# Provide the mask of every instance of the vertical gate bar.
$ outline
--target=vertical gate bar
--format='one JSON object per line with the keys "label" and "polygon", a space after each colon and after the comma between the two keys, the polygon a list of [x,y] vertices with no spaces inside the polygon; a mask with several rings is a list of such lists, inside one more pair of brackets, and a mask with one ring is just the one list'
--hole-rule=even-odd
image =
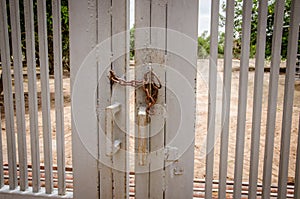
{"label": "vertical gate bar", "polygon": [[[97,131],[98,123],[95,110],[97,93],[97,64],[94,51],[88,60],[85,58],[90,54],[92,49],[97,45],[97,7],[98,5],[96,0],[83,1],[81,0],[68,1],[69,6],[70,42],[70,57],[71,75],[72,105],[72,153],[73,179],[74,177],[73,186],[74,186],[73,193],[74,199],[90,198],[97,199],[100,197],[99,176],[99,169],[98,165],[100,162],[98,158],[100,146]],[[88,100],[84,109],[81,109],[81,99]],[[91,116],[82,118],[82,114],[87,114]],[[88,66],[81,64],[88,61]],[[83,88],[79,94],[78,93],[81,85]],[[82,120],[76,120],[78,116]],[[77,128],[81,126],[84,129]],[[92,116],[90,113],[94,113]],[[86,124],[88,121],[89,125]]]}
{"label": "vertical gate bar", "polygon": [[[135,34],[135,75],[136,79],[142,77],[147,68],[146,63],[147,65],[147,59],[148,54],[147,49],[150,43],[150,31],[151,21],[150,23],[151,15],[151,1],[147,0],[139,0],[135,2],[135,25],[136,29]],[[139,165],[138,148],[138,129],[136,126],[135,131],[135,186],[135,198],[149,198],[150,193],[149,186],[149,165],[148,161],[145,165]],[[137,124],[137,118],[138,106],[144,103],[144,97],[143,93],[135,91],[135,124]]]}
{"label": "vertical gate bar", "polygon": [[[107,50],[108,52],[107,56],[102,55],[102,60],[100,59],[98,63],[98,78],[100,82],[98,84],[98,99],[101,95],[105,96],[106,101],[104,99],[102,103],[108,102],[104,106],[108,106],[112,104],[110,96],[111,96],[111,86],[104,86],[105,82],[101,81],[99,72],[101,65],[107,67],[104,63],[103,58],[110,60],[112,52],[111,36],[112,32],[112,1],[98,1],[98,28],[97,33],[98,39],[98,43],[105,42],[103,41],[108,40]],[[113,198],[113,180],[112,169],[111,167],[100,162],[99,166],[99,182],[100,192],[99,194],[100,198]],[[112,166],[112,156],[106,156],[106,149],[102,146],[106,146],[106,142],[111,141],[109,136],[102,139],[99,136],[99,145],[100,145],[99,151],[99,155],[100,159],[106,159]],[[100,122],[99,130],[104,124]],[[111,69],[111,63],[109,63],[109,69]],[[105,132],[106,137],[108,132]],[[107,118],[104,119],[107,120]]]}
{"label": "vertical gate bar", "polygon": [[27,69],[28,79],[29,112],[30,128],[31,157],[32,171],[32,185],[34,193],[39,192],[40,188],[40,159],[39,142],[38,119],[37,91],[36,86],[36,73],[35,46],[34,19],[33,2],[30,0],[24,0],[24,14],[25,18],[26,50]]}
{"label": "vertical gate bar", "polygon": [[65,148],[64,141],[65,143],[64,134],[64,105],[63,82],[63,76],[62,53],[62,49],[61,26],[61,0],[52,0],[52,5],[53,27],[53,42],[54,64],[55,90],[55,103],[56,129],[57,161],[58,183],[58,195],[64,195],[66,191],[65,172]]}
{"label": "vertical gate bar", "polygon": [[[132,91],[133,88],[126,87],[125,96],[127,100],[126,103],[126,112],[127,110],[126,119],[126,127],[127,135],[126,140],[127,144],[126,151],[129,153],[126,153],[127,157],[126,158],[126,163],[127,171],[126,169],[127,174],[126,179],[126,188],[127,192],[126,199],[130,198],[129,197],[130,191],[130,184],[129,186],[130,180],[130,176],[129,178],[130,171],[132,171],[131,167],[132,157],[133,157],[130,153],[130,135],[134,135],[134,131],[131,131],[131,126],[132,128],[131,122],[132,117],[130,113],[133,107],[132,106],[129,102],[131,97]],[[132,71],[130,71],[130,64],[131,60],[130,55],[131,48],[130,27],[130,19],[131,15],[130,13],[131,7],[131,3],[133,3],[129,0],[127,0],[126,3],[126,34],[126,49],[125,47],[127,63],[126,64],[126,79],[128,79],[133,76],[132,75]]]}
{"label": "vertical gate bar", "polygon": [[[112,172],[113,178],[113,198],[129,198],[129,185],[126,180],[129,179],[129,174],[127,162],[128,142],[128,135],[127,131],[126,122],[128,117],[128,113],[126,103],[128,103],[128,99],[126,97],[126,87],[116,85],[116,87],[112,87],[112,93],[115,93],[115,100],[112,96],[111,102],[113,103],[117,102],[122,104],[121,110],[118,114],[115,119],[119,119],[119,125],[116,121],[114,124],[113,141],[118,140],[122,141],[121,148],[119,152],[112,156],[113,168]],[[129,22],[127,21],[128,17],[127,8],[129,4],[129,0],[125,0],[121,1],[117,0],[112,0],[111,10],[112,16],[111,21],[112,25],[111,30],[112,38],[111,42],[112,46],[112,69],[118,74],[123,74],[127,75],[127,68],[129,68],[129,59],[127,50],[129,45],[126,32],[129,30]]]}
{"label": "vertical gate bar", "polygon": [[[97,60],[99,65],[97,67],[98,73],[98,100],[101,96],[102,101],[98,104],[102,103],[101,107],[105,108],[112,104],[111,97],[112,94],[111,89],[111,85],[107,83],[106,79],[101,78],[101,71],[105,69],[103,68],[107,66],[109,71],[111,68],[112,46],[112,10],[112,0],[98,0],[97,12],[98,12],[97,36],[97,40],[98,44],[103,43],[108,43],[105,46],[107,52],[101,55],[101,59]],[[99,159],[109,163],[109,165],[105,164],[101,162],[98,163],[99,173],[99,192],[100,198],[113,198],[113,177],[111,165],[112,165],[112,156],[106,156],[106,151],[105,147],[107,141],[112,141],[107,137],[103,138],[99,137]],[[99,130],[105,126],[106,118],[99,121]]]}
{"label": "vertical gate bar", "polygon": [[38,25],[39,47],[39,56],[41,75],[41,83],[42,105],[42,111],[43,133],[44,154],[45,174],[45,181],[46,193],[48,194],[52,193],[53,187],[52,163],[52,136],[50,116],[50,100],[49,77],[48,54],[47,30],[46,7],[46,1],[44,0],[37,1]]}
{"label": "vertical gate bar", "polygon": [[227,0],[226,5],[226,12],[225,33],[225,37],[224,60],[224,70],[223,79],[222,112],[221,125],[222,123],[221,138],[220,154],[219,173],[219,193],[218,198],[226,198],[226,182],[227,178],[228,144],[229,132],[230,114],[230,110],[231,88],[232,64],[232,50],[233,42],[234,8],[234,0]]}
{"label": "vertical gate bar", "polygon": [[284,0],[277,0],[275,6],[275,10],[273,34],[272,43],[272,48],[271,67],[269,82],[268,103],[267,116],[266,133],[264,158],[263,173],[263,181],[262,198],[266,199],[270,197],[270,189],[272,173],[273,150],[274,146],[274,137],[276,117],[277,104],[278,86],[279,70],[281,59],[281,50],[282,34],[283,18],[285,2]]}
{"label": "vertical gate bar", "polygon": [[299,198],[300,196],[300,135],[299,137],[300,133],[300,115],[299,113],[299,117],[298,132],[298,136],[297,151],[296,164],[295,179],[294,196],[294,198]]}
{"label": "vertical gate bar", "polygon": [[295,78],[295,70],[297,59],[297,54],[299,42],[299,36],[300,14],[299,16],[300,8],[300,0],[292,0],[291,9],[291,18],[289,31],[287,56],[286,73],[285,85],[284,96],[283,113],[282,120],[281,139],[280,156],[278,180],[278,199],[286,199],[287,187],[289,158],[290,148],[290,141],[292,122],[293,109],[293,105]]}
{"label": "vertical gate bar", "polygon": [[206,156],[206,161],[205,194],[205,198],[208,199],[212,198],[212,183],[213,177],[214,155],[214,149],[215,135],[216,127],[215,129],[216,121],[216,101],[217,95],[216,97],[217,91],[217,69],[218,47],[218,43],[219,9],[219,0],[215,0],[211,2],[211,23],[210,27],[211,31],[210,38],[210,50],[209,71],[209,75],[208,106],[207,133]]}
{"label": "vertical gate bar", "polygon": [[23,82],[23,68],[22,59],[21,40],[20,19],[19,0],[10,0],[10,9],[11,29],[12,45],[14,72],[14,76],[16,111],[17,132],[18,146],[19,172],[20,184],[20,190],[24,191],[28,188],[27,155],[26,138],[25,115],[24,95]]}
{"label": "vertical gate bar", "polygon": [[239,79],[239,90],[238,111],[238,115],[236,137],[235,163],[234,176],[234,195],[233,193],[234,198],[241,198],[242,179],[243,173],[244,146],[246,116],[247,106],[248,71],[249,63],[250,38],[251,28],[252,0],[247,1],[243,1],[243,11],[242,20],[243,18],[242,27],[241,52],[240,74]]}
{"label": "vertical gate bar", "polygon": [[14,128],[14,112],[13,103],[12,86],[11,69],[9,40],[7,19],[6,2],[5,0],[0,0],[0,7],[1,10],[0,15],[0,37],[1,59],[2,63],[3,83],[4,102],[5,114],[6,126],[7,146],[8,150],[9,178],[9,187],[11,190],[15,189],[18,185],[17,176],[16,153],[15,133]]}
{"label": "vertical gate bar", "polygon": [[251,146],[250,162],[249,183],[249,198],[254,199],[256,198],[257,190],[257,181],[258,173],[259,155],[260,135],[262,103],[263,91],[264,67],[265,54],[266,34],[267,17],[268,7],[268,0],[259,0],[258,22],[257,37],[256,42],[257,40],[255,70],[254,90],[253,103],[254,101],[253,108],[252,123]]}
{"label": "vertical gate bar", "polygon": [[[167,1],[155,0],[151,0],[151,11],[150,15],[151,19],[151,41],[150,43],[151,47],[150,60],[152,64],[152,69],[156,74],[158,76],[163,87],[158,91],[158,95],[156,104],[153,108],[156,113],[151,116],[151,121],[149,127],[149,147],[150,159],[151,161],[149,167],[150,172],[149,177],[149,186],[150,198],[155,199],[159,199],[164,197],[165,182],[164,171],[164,154],[165,124],[165,119],[163,114],[159,114],[159,112],[164,110],[162,110],[157,107],[164,107],[166,98],[165,93],[166,93],[165,80],[165,69],[166,37],[166,29]],[[157,129],[158,126],[162,128]]]}
{"label": "vertical gate bar", "polygon": [[197,54],[198,8],[199,0],[193,0],[185,1],[179,0],[168,1],[167,18],[167,41],[166,74],[166,121],[165,146],[178,152],[174,161],[170,162],[165,161],[165,173],[166,183],[165,198],[193,198],[194,145],[195,133],[196,82],[197,70]]}
{"label": "vertical gate bar", "polygon": [[4,185],[4,177],[3,162],[3,155],[2,140],[2,117],[1,119],[2,106],[0,106],[0,190]]}

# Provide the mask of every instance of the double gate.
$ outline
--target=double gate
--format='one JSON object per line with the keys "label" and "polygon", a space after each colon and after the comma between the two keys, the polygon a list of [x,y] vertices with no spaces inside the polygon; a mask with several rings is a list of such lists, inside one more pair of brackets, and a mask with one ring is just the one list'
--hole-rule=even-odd
{"label": "double gate", "polygon": [[[112,0],[114,1],[71,1],[70,6],[70,20],[71,57],[73,88],[73,117],[74,121],[73,136],[74,155],[83,159],[74,157],[74,170],[83,172],[74,172],[74,194],[80,198],[86,197],[93,198],[125,198],[133,195],[137,198],[193,198],[193,167],[194,151],[195,100],[197,49],[197,29],[198,1],[176,1],[148,0],[135,2],[135,67],[130,69],[129,46],[129,1]],[[129,170],[134,170],[134,192],[128,188],[133,182],[129,180]],[[131,165],[132,160],[135,164]]]}
{"label": "double gate", "polygon": [[[218,76],[218,51],[219,1],[211,1],[210,55],[208,68],[203,65],[197,67],[198,0],[135,0],[134,47],[134,67],[130,63],[130,0],[69,0],[72,128],[73,180],[73,192],[67,191],[66,186],[62,76],[60,0],[52,0],[55,91],[56,134],[57,174],[57,189],[53,187],[53,167],[49,88],[46,10],[46,1],[38,0],[37,4],[39,55],[41,86],[44,167],[41,172],[38,122],[34,34],[34,5],[32,1],[24,0],[26,35],[26,58],[28,70],[28,89],[30,124],[30,137],[32,185],[28,188],[28,174],[23,85],[20,21],[18,16],[19,0],[9,0],[11,33],[12,43],[9,42],[6,0],[0,0],[1,11],[0,18],[1,63],[3,75],[5,116],[8,159],[8,182],[4,181],[2,155],[0,159],[0,197],[7,198],[188,198],[194,198],[194,157],[196,114],[196,88],[200,78],[208,83],[208,103],[207,134],[204,146],[205,150],[205,198],[211,198],[215,196],[214,166],[216,137],[221,132],[220,141],[219,178],[217,192],[218,198],[226,198],[229,192],[227,179],[231,93],[234,8],[234,0],[226,0],[225,42],[223,74],[221,85]],[[263,178],[263,185],[258,185],[258,173],[263,81],[268,0],[260,0],[259,5],[255,70],[254,98],[251,140],[251,149],[248,190],[246,194],[242,188],[245,184],[242,180],[245,142],[249,59],[249,47],[251,24],[252,1],[244,1],[242,15],[243,20],[242,29],[237,121],[233,191],[233,198],[247,197],[256,199],[257,195],[267,198],[275,195],[271,191],[271,183],[279,72],[284,9],[285,0],[276,0],[275,9],[273,39],[268,100]],[[284,97],[281,145],[278,182],[278,198],[300,197],[299,175],[300,147],[297,152],[294,195],[287,193],[288,166],[292,120],[296,61],[298,45],[300,4],[298,0],[292,0]],[[14,84],[16,112],[18,160],[17,158],[14,128],[14,100],[12,92],[10,45],[12,46],[12,57],[14,68]],[[43,173],[45,188],[41,188],[41,173]],[[262,187],[262,192],[258,193],[258,186]]]}

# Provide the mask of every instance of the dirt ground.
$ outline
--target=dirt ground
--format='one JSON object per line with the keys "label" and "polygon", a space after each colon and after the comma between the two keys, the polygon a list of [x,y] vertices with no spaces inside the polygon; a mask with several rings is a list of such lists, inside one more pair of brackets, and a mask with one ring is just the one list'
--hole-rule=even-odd
{"label": "dirt ground", "polygon": [[[197,103],[196,138],[195,141],[195,167],[194,173],[195,178],[205,178],[205,143],[207,128],[208,92],[208,83],[199,74],[198,78]],[[228,158],[228,179],[232,180],[234,176],[235,152],[235,143],[238,103],[239,67],[239,60],[233,60],[232,87],[230,117],[230,128]],[[252,114],[253,103],[254,71],[255,60],[250,60],[250,66],[248,86],[247,116],[246,123],[244,161],[243,181],[248,181],[250,162]],[[278,100],[275,138],[274,153],[272,175],[272,182],[276,184],[278,175],[280,147],[281,124],[283,109],[283,101],[285,74],[281,73],[279,79]],[[289,173],[289,181],[293,182],[295,173],[295,167],[298,127],[300,108],[300,81],[296,81],[295,88],[293,119],[290,150]],[[70,82],[69,73],[65,70],[63,79],[65,105],[64,110],[66,158],[66,165],[72,166],[71,126],[70,89]],[[261,127],[259,163],[259,177],[258,181],[261,182],[262,178],[266,125],[268,94],[269,72],[264,72],[262,115]],[[51,105],[51,115],[53,135],[53,163],[56,164],[56,159],[55,122],[54,97],[54,77],[50,75]],[[217,130],[216,137],[214,166],[214,179],[218,179],[220,144],[220,131]],[[40,82],[38,78],[37,84],[39,111],[39,126],[40,138],[41,162],[43,162],[42,121],[41,114]],[[28,95],[26,70],[24,72],[24,86],[26,105],[26,113],[27,143],[30,142],[29,127],[28,102]],[[7,162],[5,126],[4,117],[2,113],[2,135],[4,162]],[[223,60],[219,60],[218,65],[218,79],[221,81],[223,77]],[[208,60],[198,60],[198,67],[208,66]],[[30,145],[28,144],[28,163],[31,164],[30,155]],[[269,63],[266,63],[266,68],[269,68]],[[283,68],[285,63],[281,63]],[[216,92],[221,93],[220,89]]]}
{"label": "dirt ground", "polygon": [[[208,87],[207,83],[198,77],[197,110],[196,140],[195,141],[195,178],[205,178],[205,143],[202,141],[206,139],[207,125],[207,112],[208,108],[207,91]],[[239,70],[239,60],[233,60],[233,64],[231,90],[230,125],[229,130],[228,169],[227,179],[233,180],[234,176],[235,152],[238,103]],[[250,156],[251,148],[251,136],[253,103],[255,64],[255,60],[250,60],[249,69],[247,108],[244,157],[243,168],[243,181],[249,181]],[[274,150],[272,173],[272,183],[276,184],[278,179],[281,131],[283,108],[284,89],[285,79],[285,74],[280,72],[278,88],[278,99],[276,123]],[[297,147],[298,129],[300,106],[300,80],[297,80],[295,84],[295,88],[293,112],[289,161],[289,170],[288,174],[289,178],[289,182],[293,182],[295,174],[296,149]],[[260,146],[258,176],[258,182],[261,184],[262,180],[265,138],[266,134],[267,106],[268,102],[269,72],[264,72],[263,95],[262,114],[261,127]],[[220,131],[216,131],[216,137],[214,167],[214,179],[218,179],[220,152]],[[218,80],[223,80],[223,60],[218,60]],[[208,60],[198,60],[198,67],[208,66]],[[269,69],[270,63],[266,61],[265,68]],[[285,68],[285,64],[283,61],[281,68]],[[216,91],[221,94],[221,88]]]}
{"label": "dirt ground", "polygon": [[[70,95],[70,75],[68,71],[64,71],[63,82],[64,105],[65,141],[66,165],[71,167],[72,163],[72,155],[71,132],[71,118]],[[53,164],[56,165],[56,132],[55,119],[54,82],[54,76],[50,75],[49,79],[50,91],[50,97],[51,109],[50,113],[51,121],[52,136],[53,158]],[[24,68],[24,82],[25,112],[26,130],[27,134],[26,135],[28,160],[28,164],[31,164],[30,137],[29,126],[28,93],[28,85],[27,72]],[[38,113],[38,119],[39,137],[40,153],[41,163],[43,163],[43,142],[42,123],[41,100],[41,85],[39,72],[39,68],[37,68],[37,79]],[[2,134],[2,140],[3,146],[2,144],[3,156],[4,162],[7,162],[7,147],[6,143],[5,122],[3,106],[2,108],[1,120]],[[3,103],[3,95],[0,96],[1,103]],[[17,133],[16,138],[17,140]],[[16,124],[15,127],[16,130]]]}

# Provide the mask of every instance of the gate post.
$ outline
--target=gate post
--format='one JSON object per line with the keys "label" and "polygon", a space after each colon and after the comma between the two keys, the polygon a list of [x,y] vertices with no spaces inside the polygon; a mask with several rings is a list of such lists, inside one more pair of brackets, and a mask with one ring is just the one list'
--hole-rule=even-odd
{"label": "gate post", "polygon": [[[71,88],[72,102],[73,98],[75,81],[77,73],[79,73],[81,64],[92,49],[96,44],[96,7],[89,6],[88,3],[96,5],[96,0],[88,1],[75,0],[73,1],[69,1],[70,31],[70,55],[71,77]],[[89,151],[87,150],[85,145],[82,141],[74,120],[74,116],[73,103],[72,104],[72,147],[74,188],[74,199],[87,198],[99,198],[98,187],[98,174],[97,161]],[[96,62],[90,68],[91,75],[89,76],[89,80],[84,82],[87,88],[92,87],[93,84],[97,85],[97,73]],[[93,152],[97,154],[97,135],[95,134],[88,140],[90,140],[89,144],[95,146]],[[94,122],[93,125],[86,129],[87,131],[90,129],[97,129],[97,122]],[[90,106],[90,111],[95,111],[91,108]]]}

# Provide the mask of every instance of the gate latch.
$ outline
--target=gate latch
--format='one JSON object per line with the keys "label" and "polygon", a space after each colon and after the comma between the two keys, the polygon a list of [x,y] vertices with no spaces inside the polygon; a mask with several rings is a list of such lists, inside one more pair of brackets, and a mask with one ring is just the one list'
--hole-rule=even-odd
{"label": "gate latch", "polygon": [[126,80],[122,78],[117,76],[113,70],[110,70],[109,74],[109,78],[111,82],[111,84],[116,83],[122,86],[124,86],[141,87],[145,93],[146,97],[145,96],[146,109],[146,113],[151,115],[155,113],[151,112],[151,107],[155,105],[157,101],[159,88],[160,90],[162,86],[160,81],[157,75],[151,70],[147,72],[144,74],[144,78],[141,80]]}

